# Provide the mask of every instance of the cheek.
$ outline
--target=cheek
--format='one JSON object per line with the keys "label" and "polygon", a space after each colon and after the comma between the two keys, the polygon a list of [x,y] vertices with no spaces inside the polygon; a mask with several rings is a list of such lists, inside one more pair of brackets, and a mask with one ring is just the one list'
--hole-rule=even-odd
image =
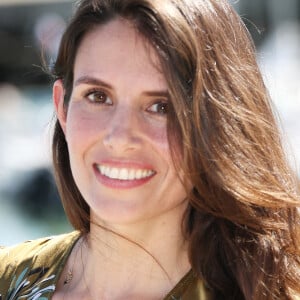
{"label": "cheek", "polygon": [[[179,149],[179,145],[175,144],[175,143],[170,146],[167,131],[166,124],[158,126],[154,126],[153,123],[150,127],[149,125],[148,128],[144,128],[144,132],[146,132],[148,137],[149,141],[153,147],[155,152],[161,157],[162,157],[164,161],[168,164],[169,168],[169,170],[176,173],[174,165],[172,158],[172,154],[173,150],[175,150],[176,155],[175,159],[179,162],[181,159],[180,153],[176,150]],[[176,148],[177,149],[173,149],[175,146]],[[172,151],[171,152],[171,147],[172,147]]]}
{"label": "cheek", "polygon": [[97,120],[93,114],[88,114],[85,110],[81,108],[81,105],[75,104],[70,106],[68,112],[67,116],[66,131],[66,138],[70,151],[71,156],[72,152],[76,153],[83,150],[85,148],[94,140],[96,135],[99,131],[101,127],[101,124],[99,124],[99,119]]}
{"label": "cheek", "polygon": [[[92,112],[79,102],[71,102],[69,107],[67,116],[66,137],[69,148],[70,156],[79,155],[86,151],[89,147],[98,142],[107,134],[111,134],[111,130],[115,125],[111,124],[113,117],[109,112],[104,113]],[[166,161],[171,162],[170,149],[167,134],[166,121],[161,119],[152,119],[147,117],[142,114],[137,114],[135,120],[131,124],[128,134],[138,136],[142,141],[142,145],[151,145],[154,152],[159,154],[159,156],[163,156]]]}
{"label": "cheek", "polygon": [[165,122],[157,123],[154,121],[150,122],[140,122],[140,126],[139,127],[143,132],[143,134],[147,137],[149,141],[156,149],[167,157],[171,156],[170,155],[170,151],[168,139],[167,135],[167,131]]}
{"label": "cheek", "polygon": [[148,131],[148,134],[147,134],[152,141],[159,147],[164,151],[168,151],[169,150],[169,146],[166,131],[165,133],[165,129],[159,130],[158,130],[154,128],[150,128]]}

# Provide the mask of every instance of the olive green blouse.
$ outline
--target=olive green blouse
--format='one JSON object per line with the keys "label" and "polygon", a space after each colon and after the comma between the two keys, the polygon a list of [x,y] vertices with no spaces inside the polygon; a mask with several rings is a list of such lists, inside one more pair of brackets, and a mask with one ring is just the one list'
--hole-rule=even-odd
{"label": "olive green blouse", "polygon": [[[27,241],[16,246],[4,248],[0,249],[0,300],[14,300],[19,299],[34,300],[38,299],[41,300],[51,299],[61,273],[73,248],[80,236],[80,232],[74,231],[74,232],[57,236],[39,239],[32,241]],[[163,300],[207,300],[211,299],[208,291],[201,280],[197,279],[193,272],[189,271],[167,295]]]}

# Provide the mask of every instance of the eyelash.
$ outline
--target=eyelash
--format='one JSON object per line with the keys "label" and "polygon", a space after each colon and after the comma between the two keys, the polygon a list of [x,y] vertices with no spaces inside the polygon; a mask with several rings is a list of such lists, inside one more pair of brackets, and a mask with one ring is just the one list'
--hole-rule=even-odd
{"label": "eyelash", "polygon": [[[90,103],[97,104],[111,105],[112,103],[112,101],[105,91],[97,89],[92,89],[87,92],[86,92],[84,96]],[[96,99],[90,99],[90,96],[98,96],[98,98]],[[110,101],[110,103],[107,103],[108,98]],[[98,99],[100,98],[101,100]]]}
{"label": "eyelash", "polygon": [[[90,89],[92,90],[88,90],[84,95],[84,96],[90,103],[98,105],[112,105],[113,103],[109,96],[108,96],[106,92],[100,89]],[[150,105],[148,109],[147,107],[147,111],[153,114],[164,115],[168,114],[168,102],[165,100],[158,100]],[[152,109],[151,108],[151,107],[156,106],[156,107],[160,105],[164,105],[164,107],[162,111],[156,111]],[[99,101],[99,98],[95,99],[90,99],[90,96],[100,96],[101,101]],[[107,103],[107,99],[111,100],[109,101],[111,102]],[[106,99],[101,99],[104,98]]]}
{"label": "eyelash", "polygon": [[[163,100],[162,101],[158,101],[152,104],[147,110],[151,113],[162,115],[166,115],[168,112],[168,102]],[[164,107],[162,111],[154,111],[150,109],[150,108],[154,106],[158,106],[159,105],[164,105]]]}

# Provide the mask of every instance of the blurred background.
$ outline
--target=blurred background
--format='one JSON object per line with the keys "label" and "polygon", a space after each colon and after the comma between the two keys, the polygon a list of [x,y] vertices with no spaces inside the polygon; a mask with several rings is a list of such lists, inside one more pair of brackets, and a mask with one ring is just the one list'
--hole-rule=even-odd
{"label": "blurred background", "polygon": [[[25,240],[47,235],[52,235],[71,230],[62,209],[52,175],[50,146],[53,112],[51,96],[51,79],[43,69],[43,60],[48,64],[54,61],[61,35],[74,9],[74,1],[36,0],[0,0],[0,170],[0,245],[11,245]],[[300,24],[300,0],[242,0],[231,1],[243,19],[252,35],[258,50],[257,57],[276,108],[279,114],[286,148],[292,165],[300,176]]]}

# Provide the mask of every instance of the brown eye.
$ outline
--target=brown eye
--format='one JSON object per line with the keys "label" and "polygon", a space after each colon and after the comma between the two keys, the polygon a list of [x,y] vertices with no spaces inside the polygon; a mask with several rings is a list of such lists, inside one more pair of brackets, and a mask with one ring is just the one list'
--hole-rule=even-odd
{"label": "brown eye", "polygon": [[151,112],[163,115],[168,113],[168,103],[164,101],[156,103],[152,104],[148,110]]}
{"label": "brown eye", "polygon": [[106,93],[102,91],[90,91],[86,96],[87,99],[91,102],[99,104],[112,104],[112,101]]}

